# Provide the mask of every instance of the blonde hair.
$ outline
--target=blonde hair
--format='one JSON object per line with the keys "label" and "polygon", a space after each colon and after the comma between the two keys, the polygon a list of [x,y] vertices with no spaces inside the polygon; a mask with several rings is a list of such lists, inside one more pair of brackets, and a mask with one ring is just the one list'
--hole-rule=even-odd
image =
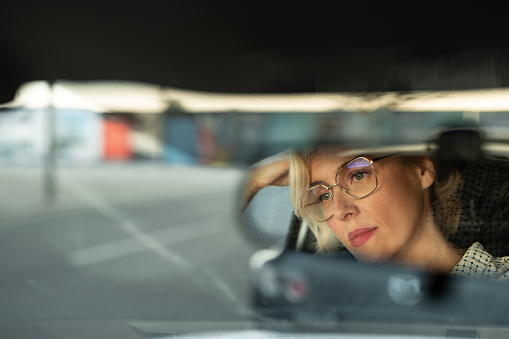
{"label": "blonde hair", "polygon": [[[309,188],[310,182],[310,167],[315,151],[309,151],[305,152],[292,152],[289,157],[290,163],[289,179],[290,195],[293,208],[296,216],[305,221],[315,236],[316,238],[315,249],[317,253],[327,253],[344,246],[325,222],[318,222],[308,215],[306,211],[301,207],[301,198],[303,193]],[[456,232],[461,214],[461,209],[458,197],[458,192],[462,184],[459,173],[455,171],[448,173],[447,179],[441,182],[436,182],[432,187],[432,204],[430,211],[435,219],[437,225],[446,237]],[[423,156],[405,156],[402,164],[407,165],[416,164]]]}
{"label": "blonde hair", "polygon": [[326,224],[325,222],[318,222],[309,216],[301,206],[301,195],[309,188],[310,182],[310,164],[314,154],[314,151],[311,151],[303,153],[291,153],[289,158],[290,162],[289,181],[290,195],[295,215],[305,221],[312,231],[316,238],[315,250],[319,253],[324,253],[329,252],[342,245],[338,238]]}

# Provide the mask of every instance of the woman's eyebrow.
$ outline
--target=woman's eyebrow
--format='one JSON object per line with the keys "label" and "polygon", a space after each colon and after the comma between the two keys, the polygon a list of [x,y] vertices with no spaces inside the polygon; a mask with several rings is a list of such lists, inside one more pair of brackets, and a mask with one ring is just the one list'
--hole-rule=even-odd
{"label": "woman's eyebrow", "polygon": [[310,184],[309,186],[310,188],[318,185],[323,185],[328,187],[329,185],[323,181],[321,180],[317,180],[319,181],[315,181],[311,183]]}

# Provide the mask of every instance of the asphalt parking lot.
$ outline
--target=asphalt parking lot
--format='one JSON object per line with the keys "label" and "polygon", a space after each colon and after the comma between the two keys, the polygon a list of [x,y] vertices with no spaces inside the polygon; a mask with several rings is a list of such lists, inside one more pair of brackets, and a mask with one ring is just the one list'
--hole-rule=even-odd
{"label": "asphalt parking lot", "polygon": [[33,166],[0,166],[0,288],[0,317],[6,321],[79,319],[212,320],[236,321],[250,316],[248,259],[257,250],[240,235],[235,215],[238,189],[242,179],[242,170],[228,168],[181,167],[152,163],[134,164],[108,164],[85,166],[57,166],[56,173],[55,197],[49,200],[44,194],[44,170]]}

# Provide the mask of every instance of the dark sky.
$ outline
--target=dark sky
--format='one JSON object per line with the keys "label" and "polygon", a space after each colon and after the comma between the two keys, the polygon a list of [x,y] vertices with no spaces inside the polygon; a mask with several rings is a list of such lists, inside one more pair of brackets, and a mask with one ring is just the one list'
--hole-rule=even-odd
{"label": "dark sky", "polygon": [[405,80],[379,81],[393,72],[405,73],[403,68],[416,63],[426,63],[456,55],[467,55],[505,46],[507,28],[503,8],[482,3],[413,1],[397,2],[335,2],[333,7],[310,1],[144,1],[81,1],[15,1],[2,3],[0,26],[0,56],[3,93],[23,81],[45,79],[95,80],[102,79],[135,80],[182,88],[218,92],[310,92],[320,90],[362,90],[405,89]]}

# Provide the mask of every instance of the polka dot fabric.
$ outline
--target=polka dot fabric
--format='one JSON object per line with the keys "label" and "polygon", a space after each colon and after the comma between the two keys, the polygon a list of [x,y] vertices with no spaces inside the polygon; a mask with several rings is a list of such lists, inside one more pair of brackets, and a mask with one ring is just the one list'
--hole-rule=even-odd
{"label": "polka dot fabric", "polygon": [[448,218],[457,220],[455,230],[448,234],[448,240],[458,248],[467,250],[464,256],[452,271],[451,275],[456,276],[478,278],[488,278],[500,281],[504,280],[509,282],[509,225],[509,163],[505,160],[480,158],[467,164],[461,172],[461,185],[456,186],[457,203],[461,208],[451,209],[447,205],[439,207],[442,211],[435,211],[435,214],[441,213],[457,213],[456,218]]}
{"label": "polka dot fabric", "polygon": [[485,159],[479,159],[466,165],[461,174],[462,183],[459,194],[459,200],[461,214],[456,232],[449,235],[449,241],[460,248],[467,248],[476,241],[481,242],[487,251],[495,256],[502,256],[509,255],[509,169],[509,165],[506,161]]}
{"label": "polka dot fabric", "polygon": [[475,242],[466,252],[465,254],[455,267],[451,271],[450,276],[457,277],[463,277],[479,279],[488,279],[503,282],[509,282],[509,257],[494,257],[486,251],[482,245],[478,242]]}

